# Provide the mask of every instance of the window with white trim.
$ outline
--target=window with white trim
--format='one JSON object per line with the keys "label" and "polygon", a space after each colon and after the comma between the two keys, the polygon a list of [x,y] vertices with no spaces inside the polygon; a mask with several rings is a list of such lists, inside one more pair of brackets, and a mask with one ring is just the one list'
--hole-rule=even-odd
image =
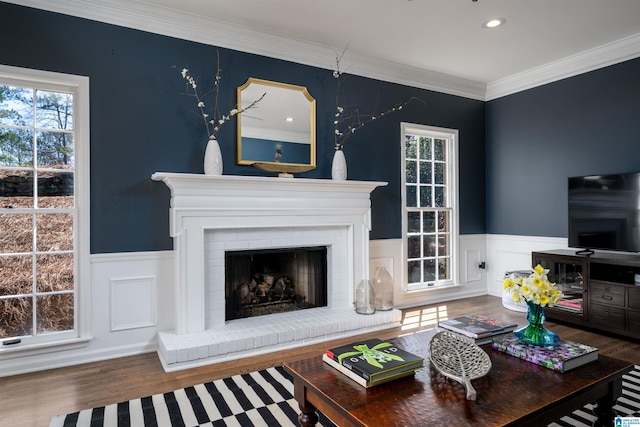
{"label": "window with white trim", "polygon": [[407,277],[405,292],[448,286],[456,283],[457,269],[458,214],[457,207],[457,131],[407,123],[403,123],[401,129],[403,145],[403,230],[405,262]]}
{"label": "window with white trim", "polygon": [[89,169],[89,92],[88,78],[84,77],[4,66],[0,66],[0,343],[0,352],[62,344],[89,337],[89,213],[88,209]]}

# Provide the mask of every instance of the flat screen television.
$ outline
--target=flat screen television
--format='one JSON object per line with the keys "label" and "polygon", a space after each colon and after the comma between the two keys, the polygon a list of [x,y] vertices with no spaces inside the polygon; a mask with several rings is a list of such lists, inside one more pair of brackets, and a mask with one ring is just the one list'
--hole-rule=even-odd
{"label": "flat screen television", "polygon": [[634,252],[640,252],[640,173],[626,173],[622,174],[600,175],[573,177],[568,178],[568,245],[573,248],[580,248],[585,250],[577,252],[588,254],[594,249]]}

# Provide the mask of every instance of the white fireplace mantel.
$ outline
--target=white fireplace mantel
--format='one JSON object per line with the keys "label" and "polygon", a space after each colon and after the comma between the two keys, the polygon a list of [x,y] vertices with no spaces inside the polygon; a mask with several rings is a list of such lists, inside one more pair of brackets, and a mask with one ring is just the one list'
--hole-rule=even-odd
{"label": "white fireplace mantel", "polygon": [[[157,172],[152,175],[153,180],[164,182],[171,189],[170,234],[174,239],[174,249],[176,253],[175,332],[180,335],[201,332],[208,328],[206,316],[204,237],[206,230],[284,230],[320,229],[328,227],[344,227],[348,230],[346,275],[333,278],[332,288],[346,288],[346,293],[340,299],[329,297],[329,304],[339,309],[352,307],[354,282],[369,277],[370,194],[376,187],[388,185],[384,182],[323,180],[319,179],[257,177],[224,175],[218,176],[195,174]],[[213,321],[215,327],[220,322]]]}
{"label": "white fireplace mantel", "polygon": [[[153,180],[164,182],[171,191],[169,234],[174,238],[175,277],[172,295],[162,295],[167,319],[174,320],[174,329],[158,331],[158,354],[165,370],[170,371],[276,351],[399,326],[401,318],[400,310],[381,311],[365,316],[357,314],[353,307],[354,288],[359,281],[369,277],[370,194],[377,187],[387,185],[383,182],[341,181],[311,179],[189,174],[157,172],[152,175]],[[225,256],[228,251],[324,246],[327,250],[327,306],[227,321],[225,317]]]}

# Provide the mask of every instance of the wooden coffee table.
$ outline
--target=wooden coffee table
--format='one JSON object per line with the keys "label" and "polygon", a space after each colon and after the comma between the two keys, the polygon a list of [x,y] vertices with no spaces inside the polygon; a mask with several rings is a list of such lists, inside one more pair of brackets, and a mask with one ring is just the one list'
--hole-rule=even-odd
{"label": "wooden coffee table", "polygon": [[402,348],[425,357],[425,367],[416,372],[415,377],[407,377],[366,389],[326,364],[318,357],[284,364],[293,377],[294,394],[302,412],[299,416],[300,426],[314,426],[318,420],[316,407],[341,427],[352,426],[428,426],[432,425],[469,426],[517,425],[539,427],[553,422],[590,402],[597,402],[596,412],[598,419],[595,425],[612,425],[614,417],[612,407],[622,392],[622,375],[633,369],[633,364],[601,355],[598,361],[575,369],[566,373],[559,373],[492,349],[490,345],[482,346],[489,355],[493,365],[488,375],[472,382],[478,393],[476,401],[466,400],[464,386],[439,374],[428,362],[428,345],[434,331],[427,331],[390,340]]}

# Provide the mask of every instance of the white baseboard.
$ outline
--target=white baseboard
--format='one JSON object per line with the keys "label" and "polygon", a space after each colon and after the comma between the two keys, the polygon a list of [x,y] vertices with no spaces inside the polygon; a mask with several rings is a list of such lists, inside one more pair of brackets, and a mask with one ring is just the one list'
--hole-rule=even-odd
{"label": "white baseboard", "polygon": [[154,352],[157,350],[157,342],[155,339],[149,342],[105,348],[97,348],[93,350],[87,350],[88,346],[73,346],[73,350],[52,350],[48,352],[26,357],[17,357],[1,361],[2,369],[0,372],[0,377],[36,372],[43,370],[61,368],[122,357]]}

